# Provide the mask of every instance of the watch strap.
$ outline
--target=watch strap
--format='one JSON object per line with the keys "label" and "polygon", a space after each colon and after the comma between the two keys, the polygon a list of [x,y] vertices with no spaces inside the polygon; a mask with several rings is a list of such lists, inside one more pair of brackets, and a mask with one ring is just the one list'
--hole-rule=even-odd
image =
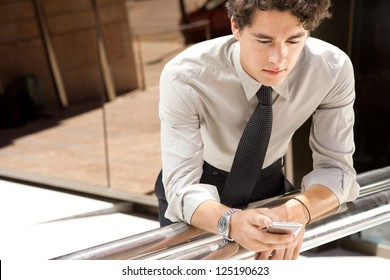
{"label": "watch strap", "polygon": [[230,223],[232,214],[233,214],[238,211],[241,211],[241,209],[233,208],[229,208],[228,211],[226,211],[220,219],[225,218],[227,222],[227,227],[226,231],[220,233],[226,240],[230,241],[234,241],[233,239],[229,237],[230,229]]}

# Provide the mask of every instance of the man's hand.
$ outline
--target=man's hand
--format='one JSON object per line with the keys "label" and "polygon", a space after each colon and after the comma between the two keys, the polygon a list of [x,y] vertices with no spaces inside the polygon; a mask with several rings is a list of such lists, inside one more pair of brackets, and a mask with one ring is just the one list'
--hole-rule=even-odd
{"label": "man's hand", "polygon": [[300,247],[303,236],[299,239],[292,234],[278,234],[268,233],[266,229],[271,225],[272,221],[283,221],[283,219],[270,209],[266,208],[261,208],[257,209],[250,209],[234,213],[231,218],[231,222],[230,237],[232,238],[243,247],[249,250],[263,253],[259,255],[260,259],[264,258],[268,259],[272,252],[276,252],[272,256],[273,259],[284,259],[285,256],[290,259],[294,256],[295,248]]}
{"label": "man's hand", "polygon": [[[269,233],[265,230],[273,221],[280,222],[297,222],[305,224],[335,210],[339,205],[339,201],[332,191],[321,185],[312,185],[304,192],[297,196],[302,203],[296,200],[292,199],[281,205],[271,209],[266,208],[250,209],[236,212],[231,216],[229,237],[233,239],[243,247],[251,251],[259,252],[256,258],[263,259],[297,259],[302,245],[304,233],[303,228],[296,238],[293,234],[275,234]],[[207,200],[197,207],[191,219],[191,224],[197,227],[213,233],[218,233],[217,226],[218,219],[230,208],[212,200]]]}
{"label": "man's hand", "polygon": [[303,227],[296,238],[297,243],[296,246],[278,250],[270,250],[259,252],[256,254],[255,259],[260,260],[294,260],[298,258],[302,244],[305,231]]}

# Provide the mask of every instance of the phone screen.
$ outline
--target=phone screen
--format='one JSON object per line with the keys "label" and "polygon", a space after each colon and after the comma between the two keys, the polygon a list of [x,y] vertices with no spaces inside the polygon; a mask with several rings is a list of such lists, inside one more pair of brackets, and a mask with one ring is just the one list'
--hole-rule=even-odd
{"label": "phone screen", "polygon": [[293,222],[274,222],[267,228],[267,232],[271,233],[280,234],[287,234],[291,233],[295,235],[296,236],[299,232],[301,229],[303,225],[299,223]]}

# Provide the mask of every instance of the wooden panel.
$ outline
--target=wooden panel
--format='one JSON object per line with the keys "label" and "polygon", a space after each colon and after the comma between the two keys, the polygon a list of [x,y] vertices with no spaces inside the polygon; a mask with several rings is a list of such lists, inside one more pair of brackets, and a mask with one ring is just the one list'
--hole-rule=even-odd
{"label": "wooden panel", "polygon": [[16,22],[9,22],[0,24],[0,44],[5,43],[9,43],[16,42],[22,40],[26,40],[30,39],[39,38],[40,34],[39,28],[36,20],[32,19],[33,20],[28,20]]}
{"label": "wooden panel", "polygon": [[124,23],[119,23],[103,26],[102,33],[107,52],[108,59],[111,61],[125,57],[129,56],[130,58],[132,49],[131,38],[130,38],[127,25]]}
{"label": "wooden panel", "polygon": [[[97,51],[96,22],[91,0],[40,0],[45,14],[43,20],[48,25],[50,37],[67,92],[68,98],[74,101],[96,97],[96,91],[103,91]],[[0,1],[0,77],[4,86],[17,77],[26,73],[37,75],[44,84],[45,92],[49,94],[47,100],[56,104],[55,92],[45,47],[35,9],[33,0]],[[119,93],[128,92],[138,87],[137,77],[129,24],[127,18],[127,11],[124,1],[116,0],[97,0],[99,19],[107,57],[115,85]],[[91,93],[86,92],[91,89]]]}
{"label": "wooden panel", "polygon": [[[92,1],[90,7],[86,2],[78,3],[70,2],[70,7],[64,5],[57,0],[57,4],[52,0],[45,0],[44,3],[50,5],[44,9],[47,10],[47,19],[53,44],[61,70],[63,74],[69,100],[77,101],[84,100],[88,97],[93,98],[97,91],[102,91],[102,78],[100,78],[99,58],[97,50],[96,23],[95,16],[92,6]],[[109,1],[98,1],[98,12],[101,34],[103,39],[107,57],[113,80],[117,94],[128,92],[136,88],[138,83],[134,58],[129,24],[127,20],[127,11],[123,1],[113,0]],[[79,74],[78,80],[82,85],[76,85],[77,79],[73,79],[75,71]],[[86,93],[87,88],[94,91],[91,93]],[[96,71],[95,75],[90,71]],[[95,82],[89,79],[96,79]],[[91,86],[94,82],[96,86]],[[86,71],[84,74],[82,68]],[[84,97],[80,97],[81,93]]]}
{"label": "wooden panel", "polygon": [[27,19],[33,19],[35,16],[34,8],[31,1],[12,1],[14,2],[9,2],[1,3],[0,1],[0,23],[2,22],[6,22]]}
{"label": "wooden panel", "polygon": [[56,14],[67,13],[75,11],[85,10],[89,10],[92,8],[92,4],[91,0],[42,0],[42,3],[44,7],[45,13],[50,16]]}
{"label": "wooden panel", "polygon": [[93,65],[98,65],[98,58],[96,40],[96,35],[94,30],[85,30],[79,32],[60,34],[62,35],[53,36],[52,40],[58,59],[59,64],[62,71],[70,71],[76,68],[87,67]]}
{"label": "wooden panel", "polygon": [[134,65],[136,64],[133,54],[133,47],[128,29],[128,25],[125,23],[120,23],[103,26],[103,37],[106,47],[108,58],[111,68],[115,85],[117,90],[117,94],[120,94],[128,92],[132,85],[137,84],[137,76],[134,69]]}
{"label": "wooden panel", "polygon": [[118,0],[96,0],[97,6],[100,7],[106,5],[114,4],[119,5],[123,4],[124,1]]}
{"label": "wooden panel", "polygon": [[103,91],[103,87],[101,83],[100,72],[98,65],[92,65],[90,66],[85,66],[82,68],[76,68],[71,71],[64,71],[63,76],[66,83],[65,85],[68,93],[68,99],[70,104],[79,104],[84,102],[91,101],[95,102],[99,105],[101,103]]}
{"label": "wooden panel", "polygon": [[137,76],[132,73],[133,69],[129,66],[129,62],[127,58],[124,57],[123,59],[117,60],[110,62],[111,69],[116,89],[117,96],[118,95],[119,95],[127,93],[131,90],[131,85],[137,84]]}
{"label": "wooden panel", "polygon": [[68,14],[61,14],[48,18],[48,23],[49,29],[51,34],[54,35],[58,33],[77,31],[84,29],[93,29],[96,25],[93,13],[90,9],[89,11],[85,11]]}
{"label": "wooden panel", "polygon": [[15,47],[12,45],[6,44],[8,45],[0,45],[0,75],[2,82],[3,86],[5,87],[18,75],[17,54]]}
{"label": "wooden panel", "polygon": [[127,22],[127,18],[126,9],[123,8],[123,6],[117,5],[115,6],[103,6],[98,8],[99,17],[101,24],[107,24],[120,21],[121,22]]}
{"label": "wooden panel", "polygon": [[49,66],[42,41],[38,39],[18,43],[15,45],[18,69],[18,75],[33,75],[37,77],[42,84],[44,92],[43,101],[47,104],[57,104],[57,98],[55,92],[56,92],[52,78],[50,72]]}

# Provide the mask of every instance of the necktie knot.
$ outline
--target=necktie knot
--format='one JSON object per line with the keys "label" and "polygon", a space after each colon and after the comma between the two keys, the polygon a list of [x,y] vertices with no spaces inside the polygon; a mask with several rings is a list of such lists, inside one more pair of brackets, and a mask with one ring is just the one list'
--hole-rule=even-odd
{"label": "necktie knot", "polygon": [[258,98],[260,103],[264,105],[272,105],[272,87],[265,86],[261,86],[259,90],[258,90],[256,94]]}

